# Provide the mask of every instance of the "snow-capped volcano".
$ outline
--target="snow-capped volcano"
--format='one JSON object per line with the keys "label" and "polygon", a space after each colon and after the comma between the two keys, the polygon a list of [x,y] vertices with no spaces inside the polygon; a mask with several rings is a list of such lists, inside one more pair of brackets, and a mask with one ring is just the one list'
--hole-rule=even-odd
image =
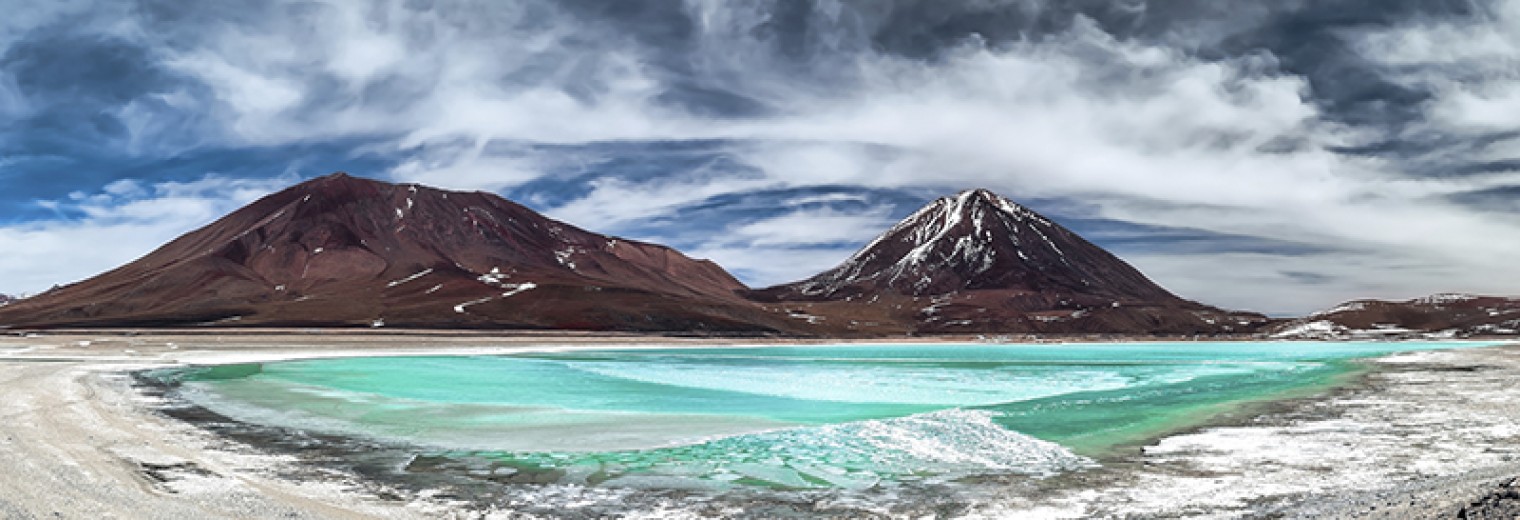
{"label": "snow-capped volcano", "polygon": [[199,324],[566,328],[628,330],[771,330],[763,322],[776,320],[735,294],[743,285],[714,263],[690,259],[671,248],[596,234],[550,219],[493,194],[455,192],[355,178],[341,173],[308,181],[264,198],[114,271],[7,306],[0,314],[0,326],[102,326]]}
{"label": "snow-capped volcano", "polygon": [[977,188],[937,200],[905,219],[834,269],[790,286],[790,297],[800,299],[830,299],[886,291],[913,296],[929,296],[961,291],[1008,289],[1039,292],[1056,291],[1108,296],[1117,299],[1159,300],[1176,298],[1120,259],[1039,214],[987,190]]}
{"label": "snow-capped volcano", "polygon": [[[807,312],[811,314],[845,313],[878,321],[916,321],[915,330],[942,332],[973,331],[1069,331],[1098,332],[1239,331],[1266,321],[1260,315],[1230,313],[1184,300],[1161,288],[1127,263],[1048,218],[988,190],[976,189],[939,199],[903,220],[837,267],[800,282],[754,291],[751,295],[760,301],[832,303]],[[840,307],[858,307],[851,312]]]}

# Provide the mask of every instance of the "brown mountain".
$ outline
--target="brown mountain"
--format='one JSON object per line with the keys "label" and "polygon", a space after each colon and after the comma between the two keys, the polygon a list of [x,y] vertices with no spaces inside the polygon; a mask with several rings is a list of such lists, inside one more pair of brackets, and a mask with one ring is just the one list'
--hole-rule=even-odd
{"label": "brown mountain", "polygon": [[1520,299],[1462,294],[1439,294],[1405,301],[1357,300],[1281,325],[1271,335],[1282,338],[1365,338],[1434,335],[1459,337],[1520,334]]}
{"label": "brown mountain", "polygon": [[1182,333],[1237,332],[1258,327],[1266,321],[1261,315],[1229,312],[1184,300],[1161,288],[1127,263],[1048,219],[988,190],[972,190],[940,199],[906,218],[839,266],[806,280],[751,292],[754,299],[784,306],[792,317],[839,329],[885,331],[904,326],[915,332],[1047,332]]}
{"label": "brown mountain", "polygon": [[15,327],[217,325],[262,326],[381,326],[474,328],[481,327],[659,331],[727,331],[764,332],[798,327],[796,322],[765,311],[734,293],[745,287],[716,264],[689,258],[667,247],[595,234],[551,219],[492,194],[454,192],[354,178],[340,173],[306,182],[264,198],[113,271],[15,303],[0,309],[0,325]]}
{"label": "brown mountain", "polygon": [[492,194],[452,192],[411,185],[396,185],[337,174],[306,182],[264,198],[111,272],[0,307],[0,327],[259,326],[380,326],[430,328],[502,328],[853,335],[1000,332],[1214,333],[1248,331],[1266,322],[1259,314],[1230,313],[1184,300],[1155,285],[1129,265],[1038,214],[982,189],[939,200],[913,215],[835,269],[794,284],[752,292],[714,263],[694,260],[666,247],[592,233],[551,219]]}

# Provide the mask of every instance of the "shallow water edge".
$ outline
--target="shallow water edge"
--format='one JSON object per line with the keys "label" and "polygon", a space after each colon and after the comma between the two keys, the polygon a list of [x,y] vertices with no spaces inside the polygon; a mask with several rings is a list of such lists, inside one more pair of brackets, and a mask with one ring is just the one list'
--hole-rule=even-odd
{"label": "shallow water edge", "polygon": [[[551,474],[536,474],[494,464],[488,459],[436,454],[436,450],[348,437],[324,435],[239,422],[175,397],[175,385],[138,373],[134,375],[141,391],[165,398],[159,412],[231,440],[269,452],[295,456],[312,467],[294,470],[290,478],[322,478],[323,470],[334,469],[358,475],[370,483],[371,493],[383,498],[425,497],[455,502],[463,509],[478,512],[505,510],[552,517],[585,518],[628,514],[634,511],[680,510],[695,516],[752,517],[804,517],[834,515],[858,517],[933,514],[943,517],[970,514],[997,497],[1019,496],[1021,503],[1083,489],[1100,489],[1126,479],[1126,474],[1141,464],[1142,450],[1163,438],[1222,427],[1258,424],[1264,416],[1308,408],[1309,404],[1366,390],[1367,377],[1388,367],[1359,361],[1356,368],[1325,383],[1268,398],[1222,403],[1218,413],[1206,414],[1199,421],[1160,432],[1095,456],[1102,466],[1072,471],[1050,478],[1011,476],[978,477],[955,483],[895,486],[890,489],[839,491],[750,492],[742,490],[719,494],[677,489],[611,489],[545,484],[558,478]],[[564,503],[580,503],[579,509],[564,509]]]}
{"label": "shallow water edge", "polygon": [[941,518],[962,516],[990,497],[958,484],[895,485],[892,489],[775,491],[739,488],[715,495],[710,490],[674,488],[664,489],[605,488],[557,484],[562,472],[526,472],[488,458],[400,443],[389,443],[356,437],[323,434],[238,421],[176,396],[174,383],[148,376],[149,371],[131,372],[135,389],[160,403],[155,412],[196,427],[211,434],[264,453],[295,457],[301,465],[279,465],[282,478],[324,480],[334,471],[355,476],[366,494],[385,500],[404,502],[419,500],[442,501],[471,516],[503,511],[548,518],[599,518],[648,515],[663,510],[662,516],[705,518],[813,518],[820,515],[859,518],[935,515]]}

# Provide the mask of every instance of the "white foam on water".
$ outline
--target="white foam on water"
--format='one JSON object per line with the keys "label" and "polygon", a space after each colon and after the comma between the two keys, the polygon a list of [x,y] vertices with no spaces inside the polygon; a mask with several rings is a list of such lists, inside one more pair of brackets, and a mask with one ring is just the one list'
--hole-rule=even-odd
{"label": "white foam on water", "polygon": [[810,428],[801,428],[755,435],[787,450],[793,450],[804,458],[821,453],[829,460],[841,452],[847,456],[869,461],[873,471],[902,474],[938,471],[956,476],[996,472],[1048,475],[1090,464],[1090,460],[1076,455],[1064,447],[1008,429],[994,422],[997,412],[981,410],[950,409],[898,418],[863,421]]}
{"label": "white foam on water", "polygon": [[1092,461],[1056,444],[1008,429],[994,422],[999,413],[980,410],[952,409],[897,418],[861,421],[831,425],[792,428],[716,439],[697,445],[654,450],[595,454],[566,461],[558,454],[521,454],[519,460],[547,466],[598,464],[610,478],[602,485],[618,486],[624,483],[678,480],[690,481],[681,488],[735,484],[748,484],[788,489],[865,489],[900,479],[948,481],[974,475],[1017,474],[1043,477],[1093,465]]}
{"label": "white foam on water", "polygon": [[1078,392],[1114,390],[1134,385],[1134,379],[1116,371],[1103,369],[1059,370],[1040,369],[1012,370],[960,369],[931,366],[917,367],[898,366],[789,364],[744,366],[705,363],[621,362],[578,362],[569,363],[570,368],[608,377],[661,385],[820,401],[955,406],[979,406],[1035,399]]}

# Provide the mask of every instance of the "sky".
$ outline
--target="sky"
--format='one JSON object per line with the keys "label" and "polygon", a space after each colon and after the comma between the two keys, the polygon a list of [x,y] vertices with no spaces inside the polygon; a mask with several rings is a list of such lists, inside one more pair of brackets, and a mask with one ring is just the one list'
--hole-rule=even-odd
{"label": "sky", "polygon": [[692,256],[713,259],[755,287],[800,279],[833,266],[898,220],[939,196],[982,186],[1020,202],[1109,249],[1173,292],[1208,304],[1285,315],[1305,313],[1357,297],[1409,298],[1442,291],[1520,295],[1520,56],[1520,0],[424,0],[330,1],[0,0],[0,262],[0,293],[34,293],[118,266],[267,193],[334,171],[391,181],[495,192],[584,229],[671,245]]}

